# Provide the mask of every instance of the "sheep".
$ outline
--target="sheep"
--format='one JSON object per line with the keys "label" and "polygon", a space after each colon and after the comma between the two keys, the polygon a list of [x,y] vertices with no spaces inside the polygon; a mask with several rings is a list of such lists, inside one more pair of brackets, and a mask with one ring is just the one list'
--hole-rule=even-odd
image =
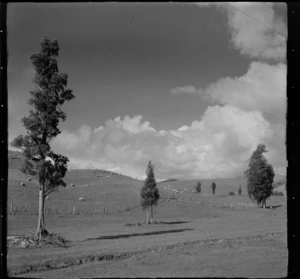
{"label": "sheep", "polygon": [[28,181],[31,181],[33,179],[30,177],[29,176]]}
{"label": "sheep", "polygon": [[85,201],[83,197],[81,197],[80,196],[79,201]]}
{"label": "sheep", "polygon": [[88,187],[91,185],[87,184],[87,188]]}
{"label": "sheep", "polygon": [[21,182],[21,186],[26,186],[24,182]]}
{"label": "sheep", "polygon": [[75,186],[72,182],[71,185],[73,188]]}

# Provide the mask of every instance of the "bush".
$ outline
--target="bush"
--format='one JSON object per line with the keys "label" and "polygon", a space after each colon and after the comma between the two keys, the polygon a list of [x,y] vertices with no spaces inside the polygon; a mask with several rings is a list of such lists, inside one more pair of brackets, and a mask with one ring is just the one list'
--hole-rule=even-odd
{"label": "bush", "polygon": [[231,191],[231,192],[228,193],[228,195],[234,196],[235,194],[235,193]]}
{"label": "bush", "polygon": [[198,181],[196,187],[195,185],[195,189],[197,193],[201,193],[201,187],[202,185],[200,181]]}

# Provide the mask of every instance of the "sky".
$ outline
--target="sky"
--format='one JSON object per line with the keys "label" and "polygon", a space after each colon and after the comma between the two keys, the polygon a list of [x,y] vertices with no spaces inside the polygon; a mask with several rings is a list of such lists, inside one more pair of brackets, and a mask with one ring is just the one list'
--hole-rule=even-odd
{"label": "sky", "polygon": [[247,168],[248,160],[259,143],[266,144],[268,152],[266,156],[277,174],[285,174],[287,164],[285,140],[286,122],[286,74],[287,6],[281,3],[227,3],[12,3],[8,3],[8,83],[9,141],[18,135],[27,133],[21,123],[22,117],[27,116],[30,108],[27,102],[30,97],[29,91],[35,89],[32,80],[35,73],[29,58],[30,54],[39,52],[41,38],[46,35],[58,41],[60,49],[58,60],[59,71],[68,73],[68,88],[72,89],[76,98],[64,104],[63,109],[67,115],[66,121],[60,124],[61,134],[50,142],[53,150],[70,158],[69,168],[95,168],[109,170],[144,179],[147,165],[150,159],[155,167],[156,179],[195,179],[231,177],[240,175]]}

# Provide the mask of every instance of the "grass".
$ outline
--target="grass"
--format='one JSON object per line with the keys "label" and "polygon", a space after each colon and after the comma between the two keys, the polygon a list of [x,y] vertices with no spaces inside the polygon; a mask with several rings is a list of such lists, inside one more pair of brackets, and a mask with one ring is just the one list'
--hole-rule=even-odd
{"label": "grass", "polygon": [[[175,257],[173,266],[183,266],[178,257],[185,263],[182,269],[189,267],[189,261],[185,261],[183,253],[177,253],[185,243],[191,243],[188,252],[193,251],[193,244],[204,242],[214,246],[214,251],[222,253],[226,251],[233,256],[237,255],[235,251],[223,247],[224,238],[247,237],[251,235],[286,231],[286,197],[278,196],[273,196],[266,202],[273,207],[265,210],[256,208],[246,195],[238,196],[228,196],[229,191],[238,191],[239,179],[214,180],[217,184],[216,195],[212,195],[211,185],[212,180],[200,180],[202,184],[201,194],[191,193],[198,180],[192,181],[171,181],[159,183],[158,187],[163,198],[154,209],[155,224],[145,225],[146,213],[138,206],[140,199],[139,195],[143,182],[115,174],[106,177],[107,172],[96,170],[73,170],[67,174],[66,179],[67,187],[52,194],[46,204],[48,209],[46,217],[46,228],[51,230],[53,235],[62,235],[68,242],[67,248],[44,245],[43,248],[31,249],[15,247],[9,247],[8,256],[8,265],[11,275],[21,274],[40,275],[54,274],[62,277],[68,271],[72,278],[72,267],[87,266],[94,264],[100,264],[109,270],[109,263],[117,259],[122,260],[122,264],[133,257],[148,257],[149,252],[155,252],[157,247],[170,252]],[[33,214],[37,209],[37,184],[34,180],[28,181],[26,176],[16,170],[19,158],[10,160],[8,199],[8,210],[12,202],[15,207],[20,207],[16,215],[8,215],[8,235],[27,235],[36,228],[37,216]],[[185,192],[176,195],[172,198],[170,190],[164,189],[169,184],[174,189]],[[158,260],[163,262],[169,257],[165,254],[149,260],[153,263]],[[91,271],[85,270],[85,274],[95,276],[97,268],[93,265]],[[201,252],[199,256],[204,262],[208,259],[206,255]],[[79,214],[73,215],[73,207],[79,209]],[[234,275],[232,265],[229,269],[229,277]],[[247,266],[247,258],[243,257],[243,266]],[[104,207],[113,213],[104,214]],[[58,273],[50,273],[54,269],[59,269]],[[220,246],[214,239],[222,240]],[[85,202],[77,200],[84,196]],[[174,274],[183,274],[177,269]],[[171,268],[171,263],[167,262],[166,266]],[[144,275],[142,266],[139,273]],[[202,264],[198,263],[194,268],[196,269]],[[167,274],[162,271],[157,276]],[[102,173],[102,178],[98,177],[98,173]],[[21,182],[25,182],[26,186],[21,186]],[[27,207],[31,207],[31,211],[26,211]]]}

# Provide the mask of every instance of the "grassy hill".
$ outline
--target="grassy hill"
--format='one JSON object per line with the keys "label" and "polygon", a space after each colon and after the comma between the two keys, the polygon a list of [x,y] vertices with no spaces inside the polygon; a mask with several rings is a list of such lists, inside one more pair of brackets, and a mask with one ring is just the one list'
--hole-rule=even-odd
{"label": "grassy hill", "polygon": [[[142,181],[137,180],[130,177],[113,172],[102,170],[86,170],[69,170],[66,175],[64,180],[67,185],[65,188],[60,188],[58,192],[52,192],[46,203],[49,208],[66,208],[75,206],[91,212],[95,210],[110,206],[113,207],[138,204],[140,199],[140,189],[142,186]],[[29,177],[18,170],[22,164],[23,155],[19,152],[9,151],[8,156],[9,175],[8,192],[8,204],[13,203],[13,206],[23,206],[27,208],[37,209],[38,203],[38,182],[33,179],[29,182]],[[78,201],[82,196],[85,201]],[[25,187],[20,184],[25,182]]]}
{"label": "grassy hill", "polygon": [[[103,207],[122,207],[125,205],[138,205],[140,200],[140,190],[143,185],[143,181],[134,179],[128,176],[122,175],[114,172],[102,170],[80,169],[72,169],[67,172],[64,180],[68,186],[62,188],[57,192],[53,192],[50,196],[46,203],[48,207],[57,208],[62,208],[66,209],[75,206],[91,212],[102,210]],[[23,155],[19,152],[9,150],[8,155],[9,176],[8,201],[9,204],[30,206],[36,210],[38,205],[38,183],[34,180],[29,181],[29,177],[18,171],[22,164]],[[176,190],[180,193],[193,195],[193,191],[197,181],[201,181],[202,185],[201,196],[212,195],[211,185],[213,181],[217,184],[216,195],[228,195],[229,192],[233,192],[237,195],[238,188],[240,183],[242,184],[242,191],[245,196],[247,192],[246,189],[245,181],[239,177],[232,177],[234,178],[218,179],[180,180],[171,179],[157,183],[159,189],[162,196],[165,197]],[[282,177],[277,178],[278,182],[276,185],[281,186]],[[280,192],[282,187],[275,190]],[[85,201],[78,201],[82,197]],[[20,185],[23,182],[25,186]]]}

